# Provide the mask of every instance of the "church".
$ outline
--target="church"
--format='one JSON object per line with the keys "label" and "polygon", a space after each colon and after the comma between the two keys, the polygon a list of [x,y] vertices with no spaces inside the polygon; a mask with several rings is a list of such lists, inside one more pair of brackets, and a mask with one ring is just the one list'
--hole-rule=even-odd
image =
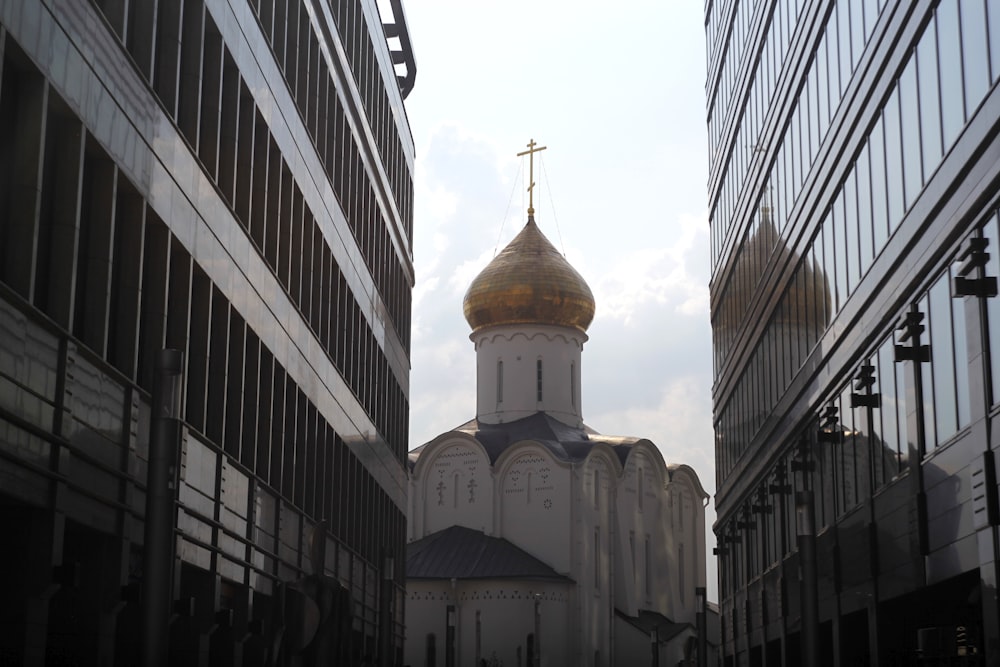
{"label": "church", "polygon": [[405,663],[412,666],[493,665],[520,666],[694,665],[697,646],[696,615],[703,610],[706,577],[705,508],[709,498],[693,469],[681,463],[667,463],[654,443],[645,438],[602,435],[583,422],[582,352],[596,304],[588,284],[540,231],[529,204],[527,224],[472,282],[464,298],[464,311],[477,357],[476,417],[409,452],[409,486]]}

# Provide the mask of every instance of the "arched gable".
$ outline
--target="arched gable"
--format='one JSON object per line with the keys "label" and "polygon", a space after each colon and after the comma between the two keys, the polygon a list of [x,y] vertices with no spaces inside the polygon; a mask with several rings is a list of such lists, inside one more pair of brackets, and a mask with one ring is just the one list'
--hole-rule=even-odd
{"label": "arched gable", "polygon": [[550,565],[558,572],[569,572],[572,467],[569,463],[559,460],[542,443],[526,440],[511,445],[500,457],[494,466],[497,489],[496,501],[501,536]]}
{"label": "arched gable", "polygon": [[418,514],[412,534],[416,537],[421,537],[454,525],[458,525],[491,533],[493,526],[493,480],[487,452],[475,438],[462,432],[449,432],[440,436],[425,446],[416,462],[411,478],[413,482],[411,489],[416,495],[413,505]]}

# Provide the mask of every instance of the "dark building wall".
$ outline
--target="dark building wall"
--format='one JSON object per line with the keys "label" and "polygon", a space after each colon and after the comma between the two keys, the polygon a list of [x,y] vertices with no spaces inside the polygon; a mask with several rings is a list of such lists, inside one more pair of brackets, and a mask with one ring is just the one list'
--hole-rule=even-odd
{"label": "dark building wall", "polygon": [[715,414],[720,592],[727,664],[797,664],[803,623],[796,491],[811,490],[816,518],[818,631],[821,653],[828,664],[899,664],[893,660],[930,660],[975,651],[983,665],[1000,660],[997,627],[997,481],[993,422],[1000,400],[1000,309],[988,279],[1000,275],[997,195],[1000,184],[1000,8],[978,0],[840,2],[708,2],[706,13],[712,250],[711,302],[715,353]]}
{"label": "dark building wall", "polygon": [[171,626],[171,662],[261,663],[274,626],[277,585],[313,572],[308,546],[318,522],[326,520],[326,574],[347,585],[356,600],[355,651],[394,660],[402,645],[402,558],[404,544],[412,251],[412,140],[379,14],[370,3],[298,0],[2,1],[0,5],[0,507],[8,537],[0,577],[6,591],[0,627],[0,664],[65,660],[82,664],[135,662],[154,359],[164,346],[184,351],[174,593],[184,612]]}

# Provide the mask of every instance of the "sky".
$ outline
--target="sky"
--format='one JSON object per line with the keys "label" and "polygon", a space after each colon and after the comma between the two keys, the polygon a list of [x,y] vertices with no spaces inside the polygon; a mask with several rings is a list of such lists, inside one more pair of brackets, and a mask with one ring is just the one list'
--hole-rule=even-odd
{"label": "sky", "polygon": [[[597,310],[581,360],[584,422],[602,434],[647,437],[659,447],[666,461],[693,466],[706,490],[714,496],[715,478],[711,405],[711,333],[709,321],[709,229],[707,219],[707,153],[703,3],[690,0],[640,0],[627,5],[586,0],[509,0],[503,3],[462,0],[424,0],[404,4],[417,65],[416,84],[405,103],[416,149],[414,233],[415,276],[410,387],[410,446],[414,448],[475,417],[475,355],[461,303],[469,283],[526,223],[528,163],[517,156],[532,139],[548,149],[535,156],[535,217],[540,229],[585,279],[594,293]],[[711,527],[715,519],[714,500],[707,510],[708,598],[718,600]]]}

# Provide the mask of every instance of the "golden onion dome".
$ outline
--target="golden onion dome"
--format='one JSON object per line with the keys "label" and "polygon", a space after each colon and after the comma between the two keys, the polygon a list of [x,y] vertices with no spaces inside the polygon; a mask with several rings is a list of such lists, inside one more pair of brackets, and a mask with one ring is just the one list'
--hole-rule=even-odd
{"label": "golden onion dome", "polygon": [[589,287],[580,275],[552,245],[536,226],[533,216],[529,215],[528,222],[522,230],[486,267],[472,282],[464,298],[464,316],[474,332],[486,327],[511,324],[543,324],[570,327],[585,331],[592,321],[595,310],[594,297]]}

